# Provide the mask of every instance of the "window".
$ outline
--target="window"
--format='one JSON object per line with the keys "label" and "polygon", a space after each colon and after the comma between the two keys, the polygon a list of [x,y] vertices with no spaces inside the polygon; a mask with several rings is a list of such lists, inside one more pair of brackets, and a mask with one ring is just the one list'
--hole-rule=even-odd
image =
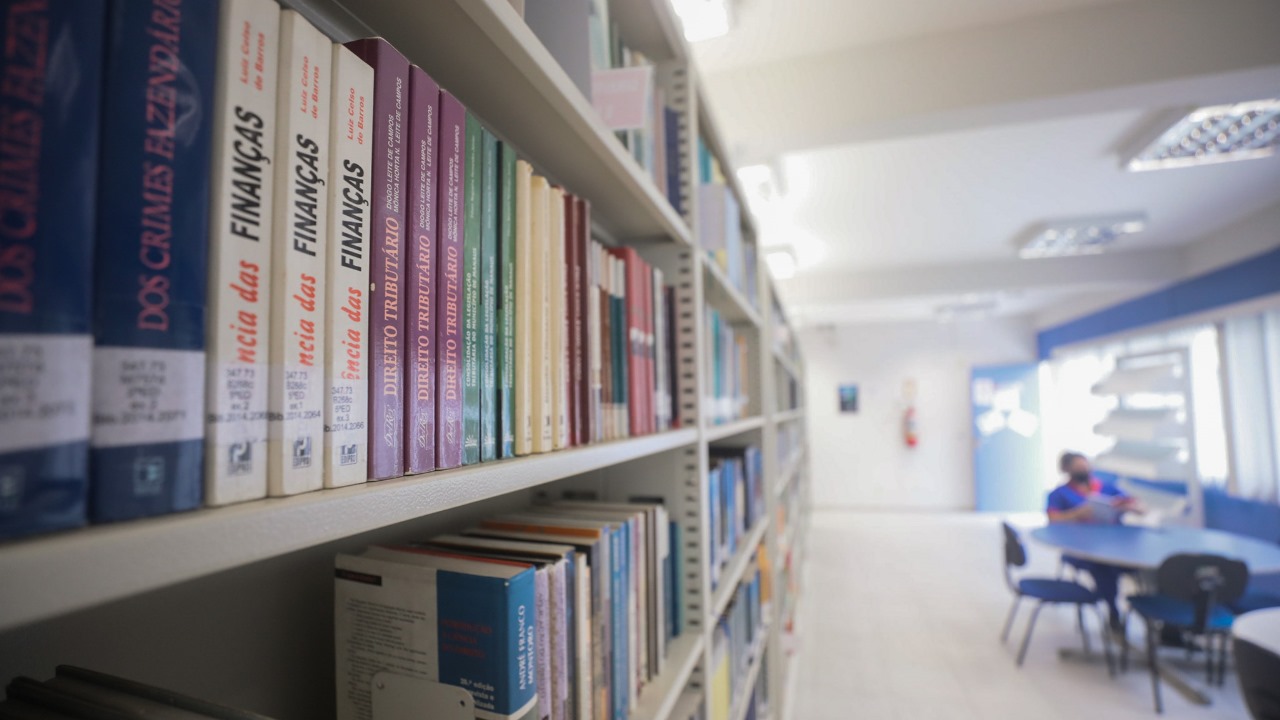
{"label": "window", "polygon": [[1224,347],[1231,435],[1230,452],[1234,468],[1232,493],[1246,499],[1276,501],[1280,492],[1280,432],[1280,310],[1231,319],[1224,322]]}

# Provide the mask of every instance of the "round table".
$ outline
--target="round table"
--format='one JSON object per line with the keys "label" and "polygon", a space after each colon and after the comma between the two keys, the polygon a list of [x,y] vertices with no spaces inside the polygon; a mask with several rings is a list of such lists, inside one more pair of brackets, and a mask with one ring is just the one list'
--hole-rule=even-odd
{"label": "round table", "polygon": [[1280,608],[1272,608],[1245,613],[1237,618],[1233,624],[1232,631],[1234,636],[1258,646],[1280,657]]}
{"label": "round table", "polygon": [[1130,569],[1145,570],[1155,569],[1169,556],[1180,553],[1213,554],[1244,561],[1252,574],[1280,573],[1280,545],[1216,530],[1180,527],[1164,527],[1156,528],[1120,525],[1095,525],[1075,523],[1057,523],[1033,530],[1030,535],[1040,543],[1057,548],[1066,556]]}

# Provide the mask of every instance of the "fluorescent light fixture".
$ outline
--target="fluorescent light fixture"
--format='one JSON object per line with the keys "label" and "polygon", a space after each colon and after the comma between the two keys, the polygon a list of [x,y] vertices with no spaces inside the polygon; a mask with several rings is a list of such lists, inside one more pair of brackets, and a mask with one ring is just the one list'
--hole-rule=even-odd
{"label": "fluorescent light fixture", "polygon": [[998,309],[1000,302],[999,294],[984,297],[976,294],[967,294],[958,301],[942,304],[935,307],[935,315],[938,322],[948,322],[960,320],[977,320],[989,317]]}
{"label": "fluorescent light fixture", "polygon": [[736,174],[745,195],[748,205],[758,214],[773,205],[782,201],[785,194],[780,181],[780,174],[771,164],[759,164],[741,167]]}
{"label": "fluorescent light fixture", "polygon": [[1276,153],[1280,145],[1280,99],[1266,99],[1240,103],[1198,108],[1184,115],[1128,160],[1124,166],[1131,172],[1194,166],[1268,157]]}
{"label": "fluorescent light fixture", "polygon": [[722,36],[728,33],[730,26],[730,0],[672,0],[673,8],[682,21],[685,37],[688,42],[697,42]]}
{"label": "fluorescent light fixture", "polygon": [[1126,215],[1092,218],[1081,218],[1047,223],[1037,226],[1032,235],[1021,247],[1018,255],[1024,259],[1032,259],[1104,253],[1119,237],[1143,231],[1148,220],[1144,214],[1137,213]]}
{"label": "fluorescent light fixture", "polygon": [[791,248],[781,247],[774,247],[766,250],[766,261],[770,271],[775,279],[782,280],[793,278],[796,272],[797,266],[796,256]]}

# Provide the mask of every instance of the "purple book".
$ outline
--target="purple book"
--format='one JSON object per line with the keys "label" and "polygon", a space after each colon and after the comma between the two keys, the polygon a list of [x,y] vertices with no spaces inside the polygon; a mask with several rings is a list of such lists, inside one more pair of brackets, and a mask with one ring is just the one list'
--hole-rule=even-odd
{"label": "purple book", "polygon": [[372,181],[374,205],[372,209],[370,346],[369,475],[374,481],[404,475],[403,418],[405,307],[402,303],[405,269],[403,231],[406,221],[405,202],[406,162],[403,138],[408,116],[409,66],[406,58],[380,37],[351,41],[346,46],[373,67],[375,72],[373,127],[373,164]]}
{"label": "purple book", "polygon": [[446,90],[440,91],[440,124],[437,185],[437,221],[439,244],[436,281],[436,348],[438,379],[437,388],[437,431],[436,464],[438,468],[460,467],[463,459],[462,305],[464,189],[464,153],[466,138],[466,111],[462,104]]}
{"label": "purple book", "polygon": [[410,71],[409,151],[409,225],[412,229],[409,253],[407,290],[408,308],[406,365],[411,392],[407,398],[408,412],[405,441],[407,473],[428,472],[436,467],[436,354],[434,291],[436,286],[437,246],[437,160],[439,137],[440,87],[420,68],[413,66]]}

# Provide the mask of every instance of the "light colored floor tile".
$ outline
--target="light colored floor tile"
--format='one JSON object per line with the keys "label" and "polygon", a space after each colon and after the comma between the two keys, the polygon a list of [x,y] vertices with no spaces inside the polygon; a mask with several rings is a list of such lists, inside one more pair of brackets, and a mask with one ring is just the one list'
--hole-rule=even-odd
{"label": "light colored floor tile", "polygon": [[[1001,534],[998,517],[976,514],[814,512],[803,605],[799,684],[791,720],[888,720],[936,718],[951,720],[1119,720],[1123,718],[1156,718],[1151,702],[1149,675],[1140,668],[1110,680],[1103,664],[1087,665],[1058,660],[1058,647],[1081,647],[1073,610],[1046,607],[1039,619],[1025,666],[1017,669],[1013,660],[1031,609],[1024,606],[1007,646],[997,638],[1012,599],[1001,575]],[[1212,707],[1194,706],[1166,687],[1164,718],[1175,720],[1248,720],[1233,675],[1228,675],[1226,688],[1211,690]],[[1028,542],[1029,572],[1050,577],[1058,572],[1058,558],[1051,551]],[[1096,617],[1086,617],[1095,654],[1101,650]],[[1202,674],[1189,674],[1194,685],[1202,686]]]}

